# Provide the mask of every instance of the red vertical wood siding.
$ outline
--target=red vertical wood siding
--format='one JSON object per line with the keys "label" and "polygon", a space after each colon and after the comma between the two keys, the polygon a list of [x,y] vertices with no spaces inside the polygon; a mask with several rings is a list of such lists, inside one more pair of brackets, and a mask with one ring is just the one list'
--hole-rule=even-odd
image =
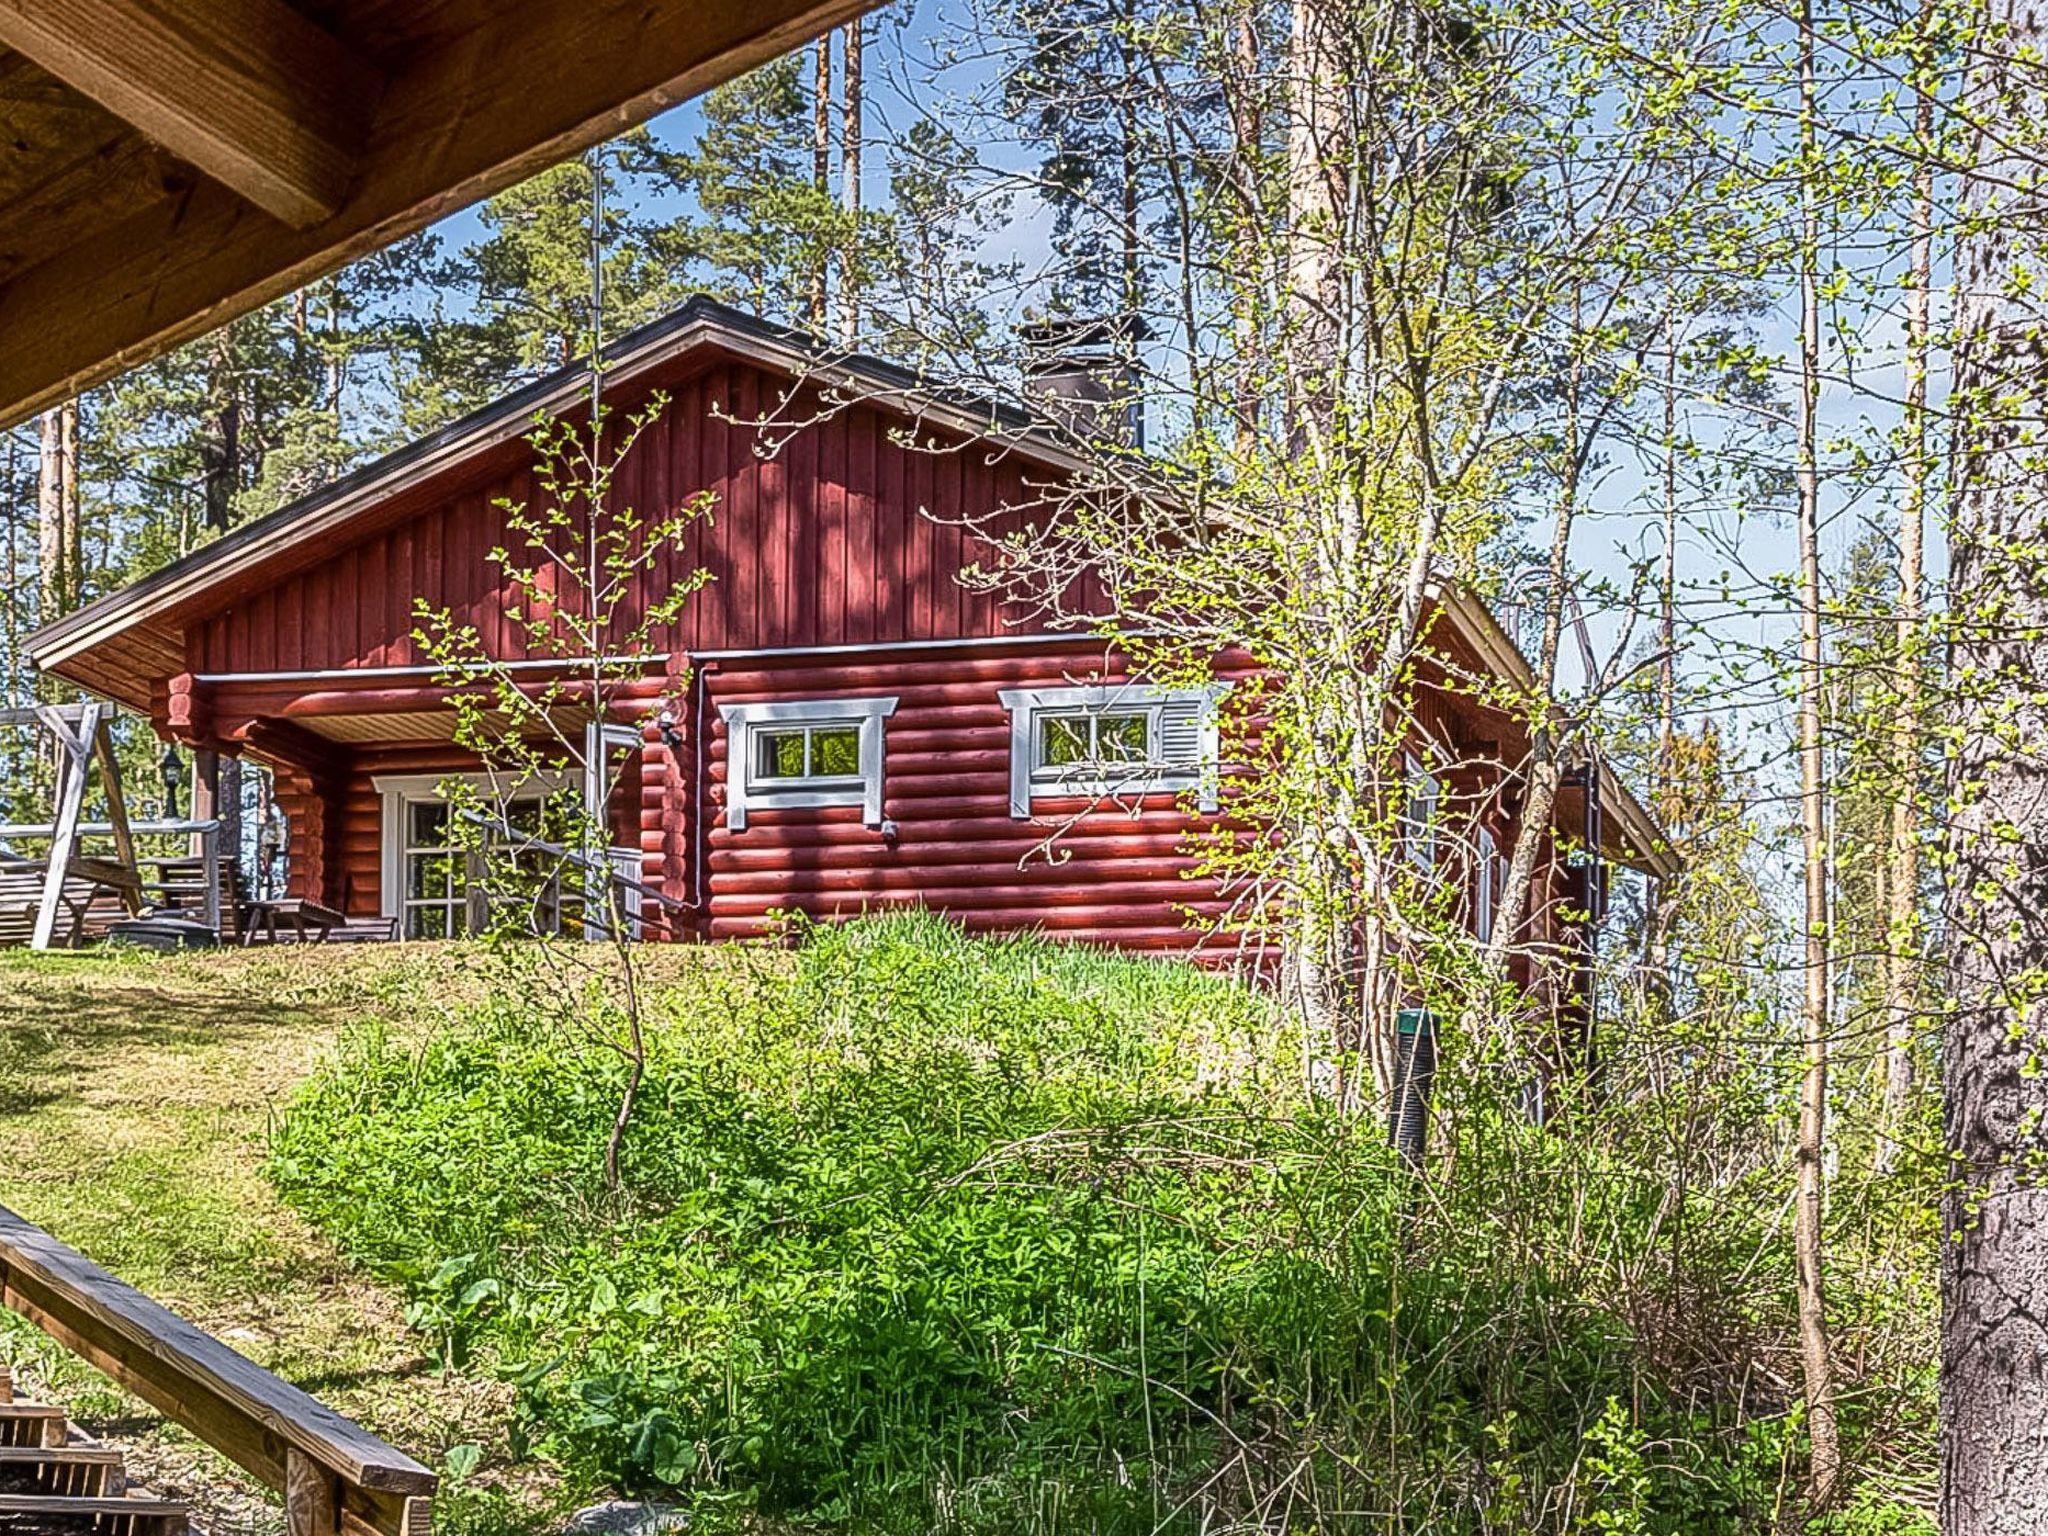
{"label": "red vertical wood siding", "polygon": [[[625,609],[624,626],[693,570],[704,569],[713,579],[656,649],[706,650],[956,638],[1005,633],[1004,615],[988,595],[964,591],[954,578],[986,551],[959,520],[990,517],[1022,492],[1017,470],[990,463],[987,445],[923,451],[891,441],[891,420],[865,406],[830,415],[799,430],[770,458],[753,419],[773,408],[784,384],[752,367],[729,363],[676,390],[662,420],[643,434],[620,470],[616,491],[646,517],[674,516],[702,491],[713,496],[711,520],[694,531],[684,555],[663,558]],[[472,624],[501,660],[525,659],[523,639],[503,616],[512,593],[487,554],[507,539],[503,500],[534,502],[536,490],[530,469],[514,458],[481,484],[467,484],[422,507],[399,525],[325,554],[318,563],[195,622],[188,634],[188,665],[209,673],[417,665],[425,660],[413,640],[415,600],[450,609],[456,624]],[[580,607],[575,592],[563,592],[565,612]]]}

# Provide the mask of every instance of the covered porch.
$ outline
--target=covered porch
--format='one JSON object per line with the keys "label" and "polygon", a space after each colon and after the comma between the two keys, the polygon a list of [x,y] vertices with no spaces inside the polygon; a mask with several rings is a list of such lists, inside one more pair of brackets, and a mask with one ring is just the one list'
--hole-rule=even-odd
{"label": "covered porch", "polygon": [[540,932],[603,934],[610,919],[585,914],[617,913],[636,937],[651,929],[675,937],[686,925],[688,906],[661,888],[660,847],[643,848],[641,765],[661,691],[660,675],[604,686],[602,708],[592,706],[590,685],[562,663],[514,663],[506,674],[523,692],[547,703],[537,717],[517,725],[500,710],[482,710],[486,738],[519,740],[519,770],[488,760],[461,739],[459,702],[484,700],[489,686],[452,687],[431,666],[175,675],[158,688],[150,713],[157,734],[195,754],[195,815],[213,814],[240,794],[231,786],[243,762],[268,770],[279,830],[277,891],[288,901],[316,904],[340,916],[353,935],[428,940],[480,932],[492,919],[493,869],[515,867],[539,874],[526,918]]}

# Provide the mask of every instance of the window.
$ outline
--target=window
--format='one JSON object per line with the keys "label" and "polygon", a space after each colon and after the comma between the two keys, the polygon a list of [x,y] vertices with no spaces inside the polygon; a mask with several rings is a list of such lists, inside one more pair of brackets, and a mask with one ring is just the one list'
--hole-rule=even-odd
{"label": "window", "polygon": [[782,701],[722,706],[720,712],[728,731],[728,782],[726,786],[726,827],[743,831],[750,810],[860,805],[866,825],[879,826],[882,820],[883,721],[895,710],[897,699],[887,698]]}
{"label": "window", "polygon": [[1218,809],[1216,703],[1224,688],[1166,689],[1135,685],[1001,691],[999,696],[1011,716],[1011,814],[1028,819],[1033,798],[1080,795],[1093,797],[1197,790],[1201,810]]}
{"label": "window", "polygon": [[[477,932],[486,923],[486,855],[458,825],[442,788],[452,778],[474,783],[488,796],[492,791],[479,775],[424,775],[380,776],[373,782],[383,799],[382,914],[398,919],[400,935],[407,938],[450,938]],[[547,797],[562,787],[552,782],[522,786],[520,792],[490,800],[487,813],[501,817],[515,835],[530,836],[543,833]],[[559,931],[565,903],[553,871],[536,871],[545,874],[534,902],[534,924],[540,931]],[[508,852],[515,864],[531,864],[534,859]]]}
{"label": "window", "polygon": [[445,938],[470,931],[468,900],[470,874],[465,853],[455,845],[450,806],[439,798],[409,798],[404,805],[403,886],[401,934],[408,938]]}
{"label": "window", "polygon": [[1436,838],[1440,784],[1418,757],[1411,753],[1405,755],[1403,795],[1397,830],[1403,854],[1411,864],[1424,873],[1434,872],[1436,862]]}
{"label": "window", "polygon": [[788,728],[760,728],[754,731],[753,772],[756,782],[831,781],[859,778],[859,724],[831,724]]}
{"label": "window", "polygon": [[1491,940],[1502,872],[1498,845],[1490,829],[1482,827],[1477,834],[1473,927],[1474,936],[1482,943]]}
{"label": "window", "polygon": [[1054,779],[1077,773],[1084,778],[1102,777],[1120,765],[1145,765],[1153,761],[1152,718],[1149,712],[1115,713],[1078,712],[1041,713],[1038,718],[1037,747],[1033,775]]}

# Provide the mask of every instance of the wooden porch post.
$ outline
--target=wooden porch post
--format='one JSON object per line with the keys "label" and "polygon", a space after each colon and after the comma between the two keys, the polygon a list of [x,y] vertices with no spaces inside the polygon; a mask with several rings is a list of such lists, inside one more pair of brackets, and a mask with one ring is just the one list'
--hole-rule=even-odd
{"label": "wooden porch post", "polygon": [[[220,790],[220,754],[211,748],[193,748],[192,755],[190,804],[192,820],[202,821],[216,818],[219,814]],[[189,857],[200,858],[204,851],[200,835],[194,832],[190,838]]]}

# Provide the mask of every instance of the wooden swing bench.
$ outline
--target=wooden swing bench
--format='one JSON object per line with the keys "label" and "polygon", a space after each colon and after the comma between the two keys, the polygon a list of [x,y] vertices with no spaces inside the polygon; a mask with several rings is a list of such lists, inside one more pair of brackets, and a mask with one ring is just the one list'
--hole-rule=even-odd
{"label": "wooden swing bench", "polygon": [[[67,862],[56,892],[61,914],[69,920],[52,925],[51,942],[76,947],[94,934],[94,926],[107,916],[110,897],[124,912],[140,911],[144,892],[138,874],[115,861],[76,855]],[[37,858],[0,858],[0,945],[29,944],[50,889],[50,860]]]}
{"label": "wooden swing bench", "polygon": [[[55,814],[50,822],[0,824],[0,840],[23,838],[49,841],[47,856],[0,858],[0,943],[47,949],[60,942],[73,947],[104,933],[111,921],[141,916],[149,896],[183,912],[183,895],[197,896],[195,921],[218,936],[224,912],[219,822],[212,820],[129,822],[111,735],[112,707],[96,701],[70,705],[42,705],[0,711],[0,726],[35,726],[47,731],[59,746],[60,771]],[[134,842],[138,835],[188,835],[200,844],[197,860],[138,861]],[[82,820],[88,781],[96,764],[106,804],[107,821],[92,824]],[[143,863],[191,865],[194,878],[181,885],[164,870],[154,883],[143,878]],[[88,856],[80,851],[81,839],[110,838],[113,857]]]}

